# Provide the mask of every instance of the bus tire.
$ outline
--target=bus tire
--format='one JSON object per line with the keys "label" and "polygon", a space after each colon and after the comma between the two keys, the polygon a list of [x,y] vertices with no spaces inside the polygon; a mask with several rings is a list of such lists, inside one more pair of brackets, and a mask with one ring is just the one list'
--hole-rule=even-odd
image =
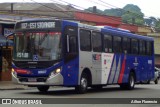
{"label": "bus tire", "polygon": [[49,88],[49,86],[38,86],[37,89],[41,92],[47,92]]}
{"label": "bus tire", "polygon": [[85,73],[83,73],[80,80],[80,85],[76,86],[75,89],[78,94],[83,94],[87,92],[88,85],[88,81],[87,74]]}
{"label": "bus tire", "polygon": [[127,89],[130,90],[134,89],[135,83],[135,76],[133,72],[130,72],[127,85]]}

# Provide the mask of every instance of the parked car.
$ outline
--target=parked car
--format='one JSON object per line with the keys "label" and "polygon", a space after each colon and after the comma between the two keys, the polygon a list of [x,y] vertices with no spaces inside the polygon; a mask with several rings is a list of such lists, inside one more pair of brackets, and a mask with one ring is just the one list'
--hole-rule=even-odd
{"label": "parked car", "polygon": [[157,68],[159,72],[159,80],[160,78],[160,68]]}
{"label": "parked car", "polygon": [[150,80],[147,81],[147,84],[150,84],[150,81],[154,81],[155,84],[159,84],[158,83],[160,76],[160,69],[156,67],[155,68],[154,79]]}
{"label": "parked car", "polygon": [[159,75],[160,73],[160,69],[156,67],[155,68],[155,76],[153,82],[154,80],[155,84],[158,84],[158,81],[160,77]]}

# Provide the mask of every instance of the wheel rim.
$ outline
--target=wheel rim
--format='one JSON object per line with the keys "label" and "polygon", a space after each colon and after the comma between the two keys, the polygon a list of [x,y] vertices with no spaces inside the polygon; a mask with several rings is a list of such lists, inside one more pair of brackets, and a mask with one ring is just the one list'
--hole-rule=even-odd
{"label": "wheel rim", "polygon": [[87,79],[82,77],[81,81],[81,85],[83,89],[86,89],[87,87]]}
{"label": "wheel rim", "polygon": [[133,87],[134,87],[134,77],[132,75],[130,78],[130,86]]}

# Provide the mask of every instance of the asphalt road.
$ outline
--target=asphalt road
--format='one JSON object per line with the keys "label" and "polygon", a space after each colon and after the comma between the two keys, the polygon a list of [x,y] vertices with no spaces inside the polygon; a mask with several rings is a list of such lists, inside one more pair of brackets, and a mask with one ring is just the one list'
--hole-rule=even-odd
{"label": "asphalt road", "polygon": [[[134,90],[121,90],[118,85],[113,85],[102,88],[104,89],[99,90],[93,89],[89,89],[87,93],[85,94],[76,94],[76,91],[75,93],[74,88],[69,88],[55,87],[51,87],[47,93],[41,93],[35,88],[29,88],[25,90],[1,90],[0,93],[0,98],[121,98],[119,99],[124,98],[160,98],[160,84],[156,85],[158,84],[151,83],[151,84],[136,85]],[[66,104],[54,104],[53,107],[92,107],[104,107],[108,106],[115,107],[160,107],[160,103],[159,105],[157,104]],[[49,104],[45,106],[47,107],[51,106]],[[37,107],[40,107],[42,106],[44,107],[44,105],[39,106],[39,104]],[[34,107],[36,107],[37,106],[34,105]]]}

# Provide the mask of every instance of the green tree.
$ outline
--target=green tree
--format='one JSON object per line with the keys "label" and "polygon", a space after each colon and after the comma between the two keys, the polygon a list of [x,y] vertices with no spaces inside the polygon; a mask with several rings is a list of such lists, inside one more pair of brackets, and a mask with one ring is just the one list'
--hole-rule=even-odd
{"label": "green tree", "polygon": [[156,29],[160,29],[160,19],[158,17],[156,24]]}
{"label": "green tree", "polygon": [[146,18],[144,19],[145,25],[151,26],[155,27],[157,22],[157,19],[154,17],[148,17],[150,18]]}
{"label": "green tree", "polygon": [[[106,15],[113,16],[122,17],[122,21],[125,23],[134,24],[140,25],[144,25],[144,14],[142,13],[140,8],[136,5],[131,4],[127,4],[127,5],[122,8],[123,9],[118,8],[112,9],[106,9],[103,11],[99,9],[97,9],[97,13]],[[93,7],[90,7],[87,9],[84,10],[87,11],[93,12]]]}
{"label": "green tree", "polygon": [[143,20],[144,15],[141,11],[141,9],[137,6],[132,4],[128,4],[122,9],[125,11],[123,15],[122,14],[122,18],[123,22],[126,22],[132,24],[143,25],[144,23],[144,18]]}
{"label": "green tree", "polygon": [[[83,11],[89,12],[93,12],[93,7],[90,7],[86,9]],[[103,14],[103,11],[99,9],[96,9],[96,13],[101,14]]]}
{"label": "green tree", "polygon": [[114,16],[121,17],[124,13],[125,12],[121,9],[117,9],[119,8],[115,9],[105,9],[104,12],[105,15]]}

